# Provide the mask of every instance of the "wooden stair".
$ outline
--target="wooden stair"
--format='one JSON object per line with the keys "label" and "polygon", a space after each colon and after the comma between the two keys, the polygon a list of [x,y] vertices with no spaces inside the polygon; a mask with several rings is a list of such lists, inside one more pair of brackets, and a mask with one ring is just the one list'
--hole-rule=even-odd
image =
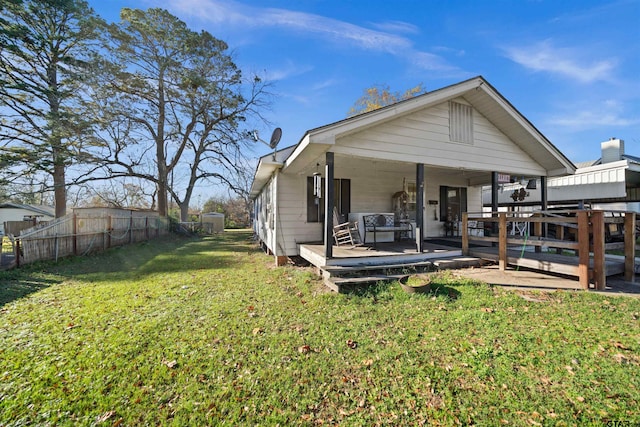
{"label": "wooden stair", "polygon": [[325,285],[335,292],[341,293],[357,287],[375,284],[381,282],[389,282],[398,280],[402,277],[411,274],[436,271],[450,269],[455,269],[482,266],[488,262],[480,258],[459,256],[455,256],[416,263],[396,264],[387,264],[365,265],[345,267],[337,266],[327,266],[320,269]]}

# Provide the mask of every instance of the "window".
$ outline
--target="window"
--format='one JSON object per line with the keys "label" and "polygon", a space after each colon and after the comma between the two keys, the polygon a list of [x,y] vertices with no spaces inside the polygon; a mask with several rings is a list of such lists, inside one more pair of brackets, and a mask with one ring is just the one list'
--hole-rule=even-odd
{"label": "window", "polygon": [[473,143],[473,110],[471,106],[451,101],[449,103],[449,118],[450,140],[452,141],[470,144]]}
{"label": "window", "polygon": [[440,186],[440,221],[461,221],[463,212],[467,212],[467,189],[464,187],[454,187]]}
{"label": "window", "polygon": [[[337,209],[339,214],[343,216],[346,222],[348,214],[350,211],[350,179],[334,179],[334,205]],[[313,193],[314,188],[313,181],[313,177],[307,177],[307,222],[323,222],[325,213],[324,210],[324,199],[315,197]],[[325,180],[323,177],[322,182],[322,194],[324,198],[325,184]]]}

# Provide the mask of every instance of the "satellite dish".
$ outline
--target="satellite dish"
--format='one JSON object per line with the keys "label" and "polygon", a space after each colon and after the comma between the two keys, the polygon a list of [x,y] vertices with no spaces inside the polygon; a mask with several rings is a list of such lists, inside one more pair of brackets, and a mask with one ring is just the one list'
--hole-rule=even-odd
{"label": "satellite dish", "polygon": [[274,129],[274,130],[269,144],[270,148],[275,149],[278,144],[280,140],[282,135],[282,129],[278,127]]}

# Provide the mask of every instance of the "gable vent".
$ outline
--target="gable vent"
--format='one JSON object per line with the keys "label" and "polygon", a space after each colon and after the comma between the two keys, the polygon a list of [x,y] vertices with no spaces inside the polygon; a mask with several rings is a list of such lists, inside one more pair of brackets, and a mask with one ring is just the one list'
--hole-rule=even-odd
{"label": "gable vent", "polygon": [[472,144],[473,142],[473,109],[471,106],[452,101],[449,101],[449,119],[450,141]]}

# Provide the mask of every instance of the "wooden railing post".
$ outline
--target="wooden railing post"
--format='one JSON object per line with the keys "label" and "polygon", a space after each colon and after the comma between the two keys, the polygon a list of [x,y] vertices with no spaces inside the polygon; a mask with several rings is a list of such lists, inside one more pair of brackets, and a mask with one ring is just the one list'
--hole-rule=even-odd
{"label": "wooden railing post", "polygon": [[507,228],[506,213],[502,212],[503,213],[499,213],[499,243],[499,271],[505,271],[507,266]]}
{"label": "wooden railing post", "polygon": [[636,235],[636,230],[635,226],[636,220],[636,212],[625,212],[624,229],[625,265],[624,273],[625,281],[632,282],[634,281],[635,273],[635,257]]}
{"label": "wooden railing post", "polygon": [[605,236],[604,211],[591,211],[591,219],[593,234],[593,275],[595,287],[596,290],[604,290],[606,286],[605,246]]}
{"label": "wooden railing post", "polygon": [[578,231],[577,235],[578,245],[578,275],[579,283],[582,289],[587,290],[589,289],[589,219],[587,211],[582,210],[577,212],[578,224]]}
{"label": "wooden railing post", "polygon": [[468,227],[468,213],[464,212],[462,215],[462,255],[464,256],[468,256],[469,254],[469,250]]}

